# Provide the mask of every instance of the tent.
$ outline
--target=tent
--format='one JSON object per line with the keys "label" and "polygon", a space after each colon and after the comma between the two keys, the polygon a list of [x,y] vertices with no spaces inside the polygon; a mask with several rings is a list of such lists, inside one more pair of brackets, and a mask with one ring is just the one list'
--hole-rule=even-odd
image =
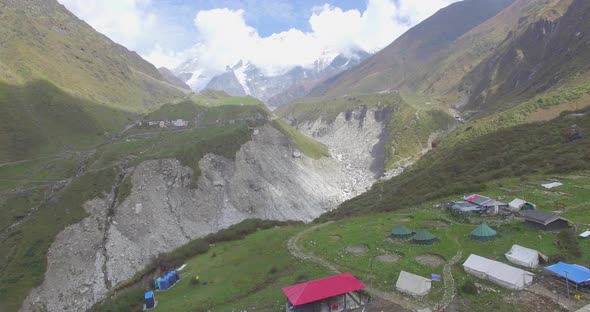
{"label": "tent", "polygon": [[532,284],[534,274],[505,264],[476,255],[471,254],[463,264],[464,270],[468,273],[483,279],[486,279],[499,285],[510,289],[521,290]]}
{"label": "tent", "polygon": [[574,264],[570,264],[562,262],[558,262],[558,263],[551,266],[545,267],[545,269],[559,276],[567,279],[577,285],[586,284],[590,284],[590,269],[579,265]]}
{"label": "tent", "polygon": [[527,210],[532,210],[536,209],[536,205],[535,205],[524,200],[523,199],[515,198],[514,200],[509,203],[509,206],[510,210],[514,211]]}
{"label": "tent", "polygon": [[512,263],[526,267],[533,268],[537,267],[539,263],[539,259],[540,255],[538,251],[514,244],[508,253],[505,253],[506,258]]}
{"label": "tent", "polygon": [[415,243],[422,245],[429,245],[433,244],[436,240],[436,236],[435,236],[425,229],[422,229],[412,236],[412,241]]}
{"label": "tent", "polygon": [[400,239],[407,239],[411,238],[414,233],[414,232],[410,230],[410,229],[403,225],[399,225],[395,227],[394,227],[391,233],[391,237],[393,238]]}
{"label": "tent", "polygon": [[401,292],[409,294],[413,296],[422,296],[426,295],[430,292],[431,286],[431,280],[414,274],[403,271],[401,271],[399,275],[398,279],[396,283],[396,289]]}
{"label": "tent", "polygon": [[579,235],[579,236],[583,238],[587,238],[590,237],[590,231],[588,230],[585,231]]}
{"label": "tent", "polygon": [[153,291],[149,291],[144,294],[145,308],[146,309],[150,309],[155,307],[155,299]]}
{"label": "tent", "polygon": [[482,241],[489,241],[493,240],[497,238],[497,232],[491,228],[484,222],[485,223],[482,223],[473,230],[470,237],[475,240]]}
{"label": "tent", "polygon": [[170,288],[171,284],[167,278],[165,277],[161,278],[158,278],[156,281],[156,285],[155,285],[157,290],[168,290],[166,289]]}

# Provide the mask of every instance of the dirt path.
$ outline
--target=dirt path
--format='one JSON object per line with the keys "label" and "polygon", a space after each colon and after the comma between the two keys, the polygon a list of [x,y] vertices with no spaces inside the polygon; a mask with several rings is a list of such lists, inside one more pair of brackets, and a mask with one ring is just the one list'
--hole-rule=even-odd
{"label": "dirt path", "polygon": [[453,275],[452,274],[452,266],[455,264],[461,259],[463,252],[457,240],[455,239],[456,244],[457,242],[458,248],[457,253],[444,265],[443,270],[443,274],[444,292],[442,300],[433,308],[444,311],[450,304],[454,300],[456,293],[456,287]]}
{"label": "dirt path", "polygon": [[[298,233],[289,239],[287,243],[287,247],[290,253],[295,257],[302,260],[315,263],[323,267],[336,274],[342,273],[333,263],[315,255],[303,252],[298,245],[299,240],[305,235],[318,229],[333,223],[332,221],[326,223],[315,225]],[[387,292],[368,286],[364,289],[372,296],[396,305],[400,308],[404,308],[408,310],[415,311],[426,307],[422,304],[418,303],[406,298],[399,294],[394,292]]]}

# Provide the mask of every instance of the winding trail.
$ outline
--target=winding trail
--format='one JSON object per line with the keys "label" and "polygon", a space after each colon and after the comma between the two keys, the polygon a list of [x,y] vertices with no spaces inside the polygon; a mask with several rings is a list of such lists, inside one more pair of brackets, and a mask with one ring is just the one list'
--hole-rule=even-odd
{"label": "winding trail", "polygon": [[[330,221],[322,224],[315,225],[300,232],[291,237],[287,243],[287,247],[290,253],[295,257],[301,260],[308,261],[319,265],[336,274],[342,273],[333,263],[315,255],[303,252],[297,244],[302,237],[307,234],[330,224],[334,223],[334,221]],[[372,296],[399,306],[412,311],[416,311],[425,308],[425,305],[411,300],[395,292],[387,292],[368,286],[364,289]]]}
{"label": "winding trail", "polygon": [[444,265],[443,270],[443,274],[444,292],[443,297],[441,300],[434,308],[435,311],[439,310],[444,311],[450,304],[454,300],[456,293],[456,287],[454,279],[452,273],[452,266],[458,262],[461,259],[463,252],[457,240],[455,239],[456,244],[457,242],[458,248],[457,253]]}

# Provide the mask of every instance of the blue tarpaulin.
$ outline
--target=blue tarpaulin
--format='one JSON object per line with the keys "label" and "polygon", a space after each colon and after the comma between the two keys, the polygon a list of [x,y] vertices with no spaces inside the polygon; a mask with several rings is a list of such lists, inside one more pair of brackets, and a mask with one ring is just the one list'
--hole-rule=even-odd
{"label": "blue tarpaulin", "polygon": [[154,307],[155,305],[155,300],[153,291],[147,291],[144,296],[146,310]]}
{"label": "blue tarpaulin", "polygon": [[558,262],[557,264],[545,267],[545,269],[559,276],[566,278],[571,281],[577,284],[581,284],[583,283],[590,282],[590,269],[579,265],[574,264],[570,264],[562,262]]}

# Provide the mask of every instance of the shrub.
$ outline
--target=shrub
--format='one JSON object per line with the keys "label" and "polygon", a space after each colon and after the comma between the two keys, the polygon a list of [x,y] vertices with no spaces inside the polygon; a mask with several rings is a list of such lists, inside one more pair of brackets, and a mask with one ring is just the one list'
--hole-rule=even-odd
{"label": "shrub", "polygon": [[469,294],[476,294],[478,293],[478,289],[474,282],[471,280],[466,280],[461,287],[461,291],[464,293]]}

